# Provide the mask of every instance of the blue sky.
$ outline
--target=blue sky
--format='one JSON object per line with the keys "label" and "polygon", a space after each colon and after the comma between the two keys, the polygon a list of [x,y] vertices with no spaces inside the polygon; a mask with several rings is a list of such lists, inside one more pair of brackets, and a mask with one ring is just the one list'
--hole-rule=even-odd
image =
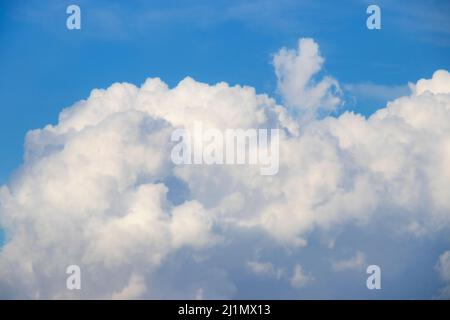
{"label": "blue sky", "polygon": [[[148,77],[159,77],[171,87],[189,75],[197,81],[213,84],[221,81],[254,87],[258,93],[267,93],[282,103],[271,58],[283,47],[294,48],[299,38],[310,37],[318,43],[325,62],[322,72],[338,80],[343,90],[344,104],[336,113],[350,110],[368,116],[391,100],[409,93],[408,83],[430,77],[438,69],[450,70],[450,1],[386,1],[329,0],[317,1],[236,1],[232,0],[204,1],[81,1],[19,0],[0,2],[0,145],[0,185],[6,184],[22,163],[24,137],[29,130],[57,123],[61,110],[88,96],[93,88],[105,88],[116,82],[128,82],[140,86]],[[280,248],[258,234],[237,234],[233,242],[242,244],[212,252],[211,264],[200,265],[184,252],[178,253],[157,274],[157,281],[164,282],[162,297],[173,297],[173,288],[188,291],[193,288],[178,288],[184,277],[195,279],[203,274],[218,272],[218,283],[232,281],[239,298],[357,298],[428,298],[435,295],[443,284],[434,270],[437,257],[449,248],[446,231],[423,238],[398,237],[388,222],[379,220],[365,227],[345,226],[347,231],[335,231],[340,235],[333,250],[323,245],[325,235],[316,230],[309,234],[309,246],[294,252]],[[314,270],[323,274],[308,291],[300,292],[277,279],[259,281],[256,276],[239,270],[241,261],[252,254],[255,242],[262,249],[258,259],[276,261],[273,265],[292,269],[298,260],[306,270]],[[329,270],[330,261],[352,258],[357,250],[363,250],[368,263],[373,261],[385,268],[386,291],[379,292],[365,290],[365,271],[355,274],[354,269],[337,273]],[[379,4],[382,14],[382,29],[369,31],[366,26],[366,7],[372,3]],[[81,9],[82,30],[67,30],[66,25],[66,6],[77,3]],[[169,190],[169,195],[175,191],[185,201],[184,184]],[[220,264],[229,271],[226,280],[215,268]],[[5,241],[0,227],[0,244]],[[166,185],[181,183],[175,179]],[[225,291],[234,291],[224,284]],[[2,286],[0,277],[0,299]]]}
{"label": "blue sky", "polygon": [[[28,130],[56,122],[60,110],[87,96],[92,88],[104,88],[115,82],[129,82],[139,85],[148,77],[159,77],[172,86],[188,75],[199,81],[210,83],[222,81],[253,86],[259,91],[275,94],[276,82],[270,57],[282,46],[292,47],[299,37],[312,37],[319,43],[323,55],[326,59],[325,70],[344,84],[363,84],[370,83],[393,88],[388,95],[401,95],[407,82],[430,76],[437,68],[449,69],[450,59],[449,21],[446,14],[450,10],[448,1],[377,1],[382,10],[382,30],[370,31],[365,26],[368,1],[338,1],[129,1],[2,1],[0,11],[0,96],[1,153],[0,182],[6,182],[12,171],[21,163],[23,140]],[[351,96],[357,96],[357,103],[349,96],[346,108],[366,115],[384,105],[385,98],[376,91],[371,95],[352,92]],[[67,4],[79,4],[82,11],[82,30],[71,30],[65,28]]]}

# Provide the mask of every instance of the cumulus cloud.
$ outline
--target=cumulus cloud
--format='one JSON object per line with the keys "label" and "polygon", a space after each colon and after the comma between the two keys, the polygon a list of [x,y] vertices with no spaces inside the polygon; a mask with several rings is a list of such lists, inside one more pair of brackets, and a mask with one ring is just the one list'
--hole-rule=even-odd
{"label": "cumulus cloud", "polygon": [[449,72],[445,70],[437,70],[434,74],[432,79],[422,79],[418,81],[416,85],[412,84],[410,85],[416,95],[422,94],[428,91],[430,93],[437,93],[446,94],[450,93],[450,85],[449,87],[450,76]]}
{"label": "cumulus cloud", "polygon": [[297,108],[301,112],[304,117],[310,118],[320,111],[332,111],[342,102],[339,96],[340,90],[338,82],[333,78],[329,76],[325,76],[320,81],[315,78],[320,71],[324,62],[324,58],[320,54],[318,45],[313,39],[307,38],[301,38],[298,43],[298,48],[295,50],[283,48],[274,56],[273,63],[278,81],[278,89],[284,100],[286,106]]}
{"label": "cumulus cloud", "polygon": [[[141,87],[119,82],[104,90],[94,89],[88,98],[62,111],[57,124],[30,131],[26,137],[24,162],[9,184],[0,188],[0,223],[7,232],[8,241],[0,253],[0,293],[1,297],[42,298],[148,298],[169,297],[186,298],[231,297],[236,291],[223,259],[212,254],[230,246],[240,249],[235,236],[257,232],[280,247],[298,250],[308,245],[309,235],[316,230],[326,233],[347,225],[361,226],[376,221],[384,221],[400,231],[415,237],[436,232],[450,226],[450,167],[450,77],[448,71],[438,70],[432,78],[418,81],[412,94],[394,100],[368,118],[347,111],[338,117],[315,117],[322,110],[331,111],[340,104],[338,81],[330,77],[314,80],[324,62],[313,39],[301,39],[296,50],[282,49],[274,58],[274,64],[285,106],[247,86],[230,86],[225,83],[210,85],[187,78],[171,89],[159,78],[149,78]],[[197,120],[212,128],[280,128],[280,170],[276,176],[261,176],[257,166],[184,165],[176,166],[170,160],[171,147],[170,134],[177,128],[191,128]],[[81,265],[83,289],[75,294],[65,288],[65,268],[71,264]],[[291,282],[294,287],[302,287],[312,279],[300,265],[295,265]],[[246,266],[256,272],[278,274],[276,267],[253,262]],[[175,285],[171,280],[181,273],[188,275]],[[173,194],[185,195],[176,201]],[[240,265],[245,268],[246,257]]]}

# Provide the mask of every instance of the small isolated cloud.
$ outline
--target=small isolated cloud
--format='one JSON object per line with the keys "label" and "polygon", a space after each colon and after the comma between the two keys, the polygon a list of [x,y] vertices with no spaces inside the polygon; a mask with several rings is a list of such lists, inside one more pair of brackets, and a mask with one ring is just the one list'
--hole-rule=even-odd
{"label": "small isolated cloud", "polygon": [[450,281],[450,251],[446,251],[440,256],[437,264],[436,267],[438,271],[441,278],[445,281]]}
{"label": "small isolated cloud", "polygon": [[290,281],[291,286],[295,288],[301,288],[313,281],[314,279],[313,277],[305,273],[302,266],[298,264],[296,264],[293,269],[293,273],[291,278]]}
{"label": "small isolated cloud", "polygon": [[356,270],[359,270],[363,268],[366,262],[366,258],[364,253],[357,251],[355,256],[345,260],[332,261],[332,269],[335,271]]}
{"label": "small isolated cloud", "polygon": [[445,251],[439,258],[437,263],[435,267],[439,274],[441,278],[446,284],[447,285],[443,288],[442,288],[440,293],[439,298],[446,299],[450,299],[450,251]]}
{"label": "small isolated cloud", "polygon": [[259,276],[268,277],[268,278],[281,279],[284,275],[284,269],[275,267],[269,262],[248,261],[247,264],[248,268],[255,274]]}
{"label": "small isolated cloud", "polygon": [[204,292],[203,288],[198,288],[200,289],[197,289],[195,296],[195,300],[203,300],[204,298]]}

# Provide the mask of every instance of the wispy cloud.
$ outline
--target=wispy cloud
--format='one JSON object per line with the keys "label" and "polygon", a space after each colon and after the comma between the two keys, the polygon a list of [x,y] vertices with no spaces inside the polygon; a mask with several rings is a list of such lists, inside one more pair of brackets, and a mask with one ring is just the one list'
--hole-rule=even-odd
{"label": "wispy cloud", "polygon": [[359,270],[363,268],[365,263],[366,263],[366,258],[365,254],[360,251],[358,251],[355,256],[348,259],[335,261],[332,261],[332,269],[335,271],[356,270]]}
{"label": "wispy cloud", "polygon": [[386,102],[387,101],[393,100],[401,96],[408,95],[411,91],[409,85],[394,85],[392,86],[388,85],[378,84],[367,82],[368,83],[350,84],[344,84],[342,88],[352,96],[358,100],[373,100]]}
{"label": "wispy cloud", "polygon": [[296,264],[293,269],[293,273],[291,278],[290,280],[290,284],[295,288],[301,288],[305,286],[314,280],[314,279],[311,275],[306,273],[303,268],[300,264]]}

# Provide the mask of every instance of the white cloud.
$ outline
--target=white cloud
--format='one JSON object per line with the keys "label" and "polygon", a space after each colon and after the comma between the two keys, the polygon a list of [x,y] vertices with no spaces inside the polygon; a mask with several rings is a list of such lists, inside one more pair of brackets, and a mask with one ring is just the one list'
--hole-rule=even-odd
{"label": "white cloud", "polygon": [[441,277],[444,281],[450,281],[450,251],[445,251],[439,258],[439,260],[436,267]]}
{"label": "white cloud", "polygon": [[309,283],[315,279],[311,276],[305,273],[301,265],[297,264],[296,263],[293,270],[293,274],[290,280],[291,285],[295,288],[301,288],[308,284]]}
{"label": "white cloud", "polygon": [[141,297],[141,295],[145,293],[146,289],[145,280],[141,277],[133,274],[130,278],[129,284],[118,293],[113,293],[112,298],[112,299],[117,300],[137,299]]}
{"label": "white cloud", "polygon": [[[171,89],[158,78],[149,79],[140,87],[119,82],[104,90],[93,90],[90,96],[62,112],[58,124],[28,132],[25,145],[25,161],[10,184],[0,187],[0,223],[8,232],[9,241],[0,251],[0,286],[14,297],[43,298],[73,298],[75,294],[65,289],[65,268],[71,264],[79,264],[82,271],[82,290],[75,297],[138,298],[171,296],[195,298],[202,287],[202,297],[223,297],[235,291],[227,272],[211,261],[211,270],[185,279],[185,290],[172,291],[171,276],[155,277],[179,255],[191,257],[191,263],[196,267],[209,259],[211,247],[220,250],[230,243],[234,235],[256,230],[279,245],[289,247],[306,246],[310,232],[317,230],[327,232],[348,225],[368,225],[372,220],[383,221],[399,230],[415,225],[413,237],[435,232],[450,225],[450,167],[450,80],[446,71],[437,71],[431,79],[418,81],[413,94],[396,99],[368,118],[347,112],[338,117],[312,118],[319,110],[331,110],[339,104],[336,81],[327,77],[317,82],[310,81],[320,70],[323,60],[314,40],[300,40],[298,51],[283,49],[273,58],[281,91],[289,106],[300,108],[311,116],[306,123],[303,112],[299,117],[288,107],[281,106],[265,94],[257,94],[252,87],[230,86],[225,83],[209,85],[187,78]],[[221,129],[279,127],[286,129],[280,139],[280,170],[276,176],[260,176],[258,166],[174,166],[170,160],[170,134],[177,127],[191,127],[195,121],[202,121],[204,125]],[[188,190],[184,203],[174,203],[168,194],[179,192],[164,181],[168,178],[178,179]],[[294,286],[301,286],[311,279],[296,265],[291,281]],[[278,274],[277,269],[253,264],[253,269]]]}
{"label": "white cloud", "polygon": [[366,262],[366,258],[364,253],[357,251],[355,256],[350,258],[346,260],[332,261],[332,266],[333,270],[337,271],[354,270],[362,270]]}
{"label": "white cloud", "polygon": [[434,74],[432,79],[422,79],[418,81],[416,85],[411,85],[413,90],[416,95],[422,94],[426,92],[437,94],[446,94],[450,93],[450,88],[449,84],[450,80],[450,73],[445,70],[437,70]]}
{"label": "white cloud", "polygon": [[437,263],[435,267],[439,274],[441,278],[447,285],[442,289],[440,293],[439,298],[446,299],[450,299],[450,251],[445,251],[439,258]]}
{"label": "white cloud", "polygon": [[282,268],[276,268],[273,264],[269,262],[249,261],[247,263],[248,268],[255,274],[259,276],[263,276],[271,278],[280,279],[282,278],[285,272]]}
{"label": "white cloud", "polygon": [[332,111],[342,102],[339,96],[340,90],[338,82],[333,78],[329,76],[325,76],[319,81],[315,81],[315,78],[321,69],[325,59],[320,54],[318,44],[312,39],[309,38],[299,39],[298,48],[294,50],[283,48],[274,56],[273,61],[278,82],[278,89],[288,107],[294,107],[299,109],[305,117],[313,117],[319,110]]}

